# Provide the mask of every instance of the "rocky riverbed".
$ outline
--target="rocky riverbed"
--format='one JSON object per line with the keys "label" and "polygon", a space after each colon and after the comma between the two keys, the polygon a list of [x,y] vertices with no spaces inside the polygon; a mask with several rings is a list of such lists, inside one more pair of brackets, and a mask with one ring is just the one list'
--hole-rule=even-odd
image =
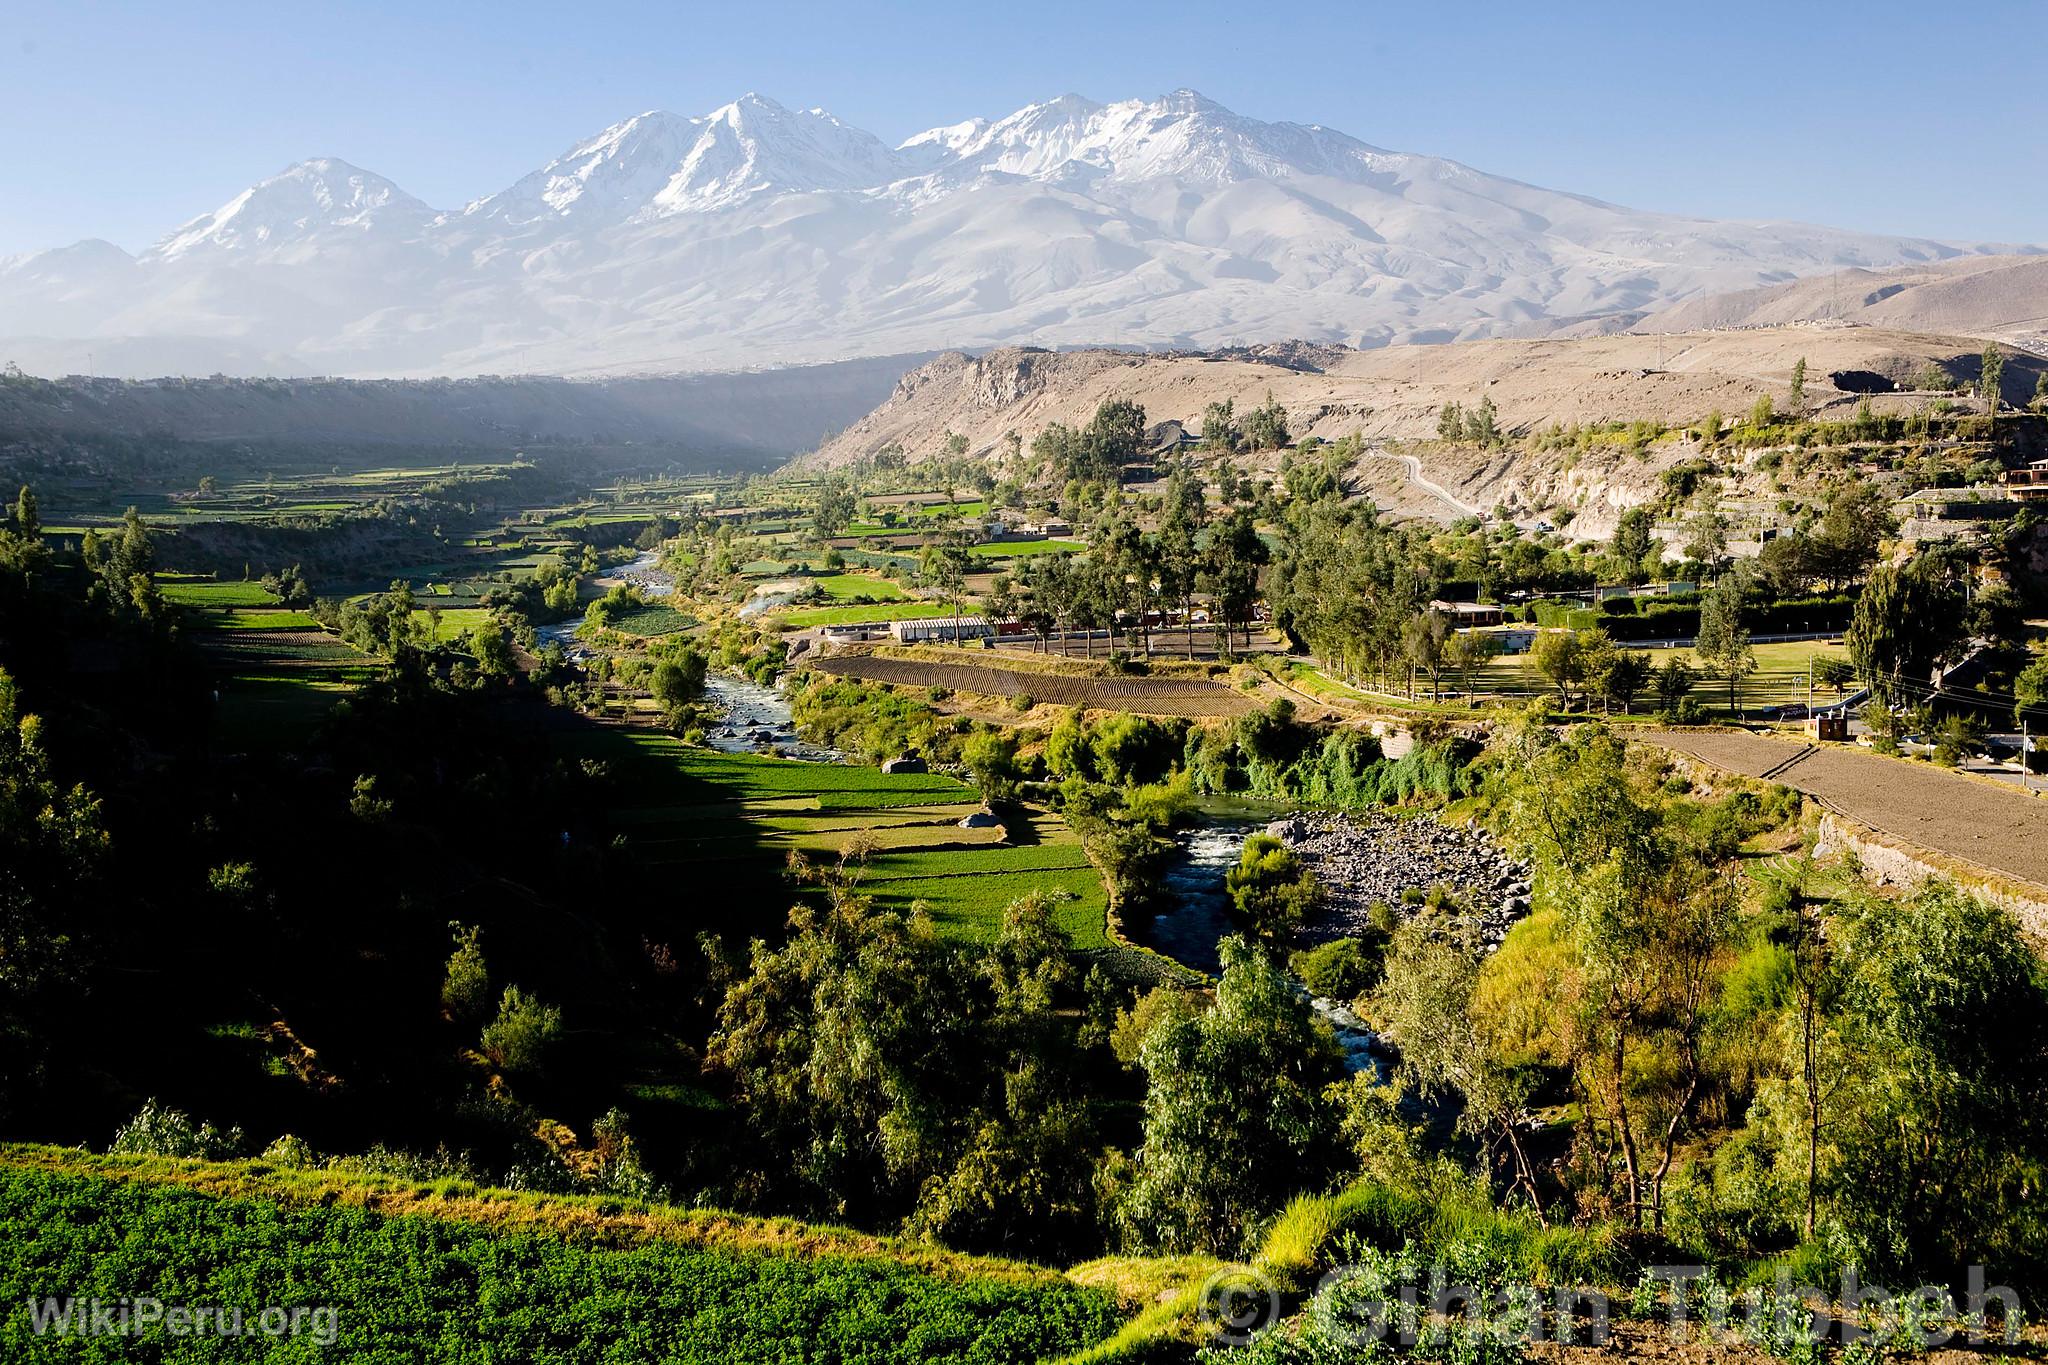
{"label": "rocky riverbed", "polygon": [[1457,905],[1445,912],[1452,925],[1468,932],[1486,950],[1498,946],[1514,922],[1528,912],[1530,870],[1508,856],[1488,834],[1478,829],[1448,826],[1426,817],[1398,819],[1372,813],[1342,814],[1303,811],[1268,824],[1266,831],[1290,846],[1324,886],[1327,905],[1304,930],[1303,939],[1314,944],[1371,930],[1370,908],[1376,903],[1389,904],[1402,919],[1422,912],[1423,906],[1401,903],[1404,891],[1443,887]]}

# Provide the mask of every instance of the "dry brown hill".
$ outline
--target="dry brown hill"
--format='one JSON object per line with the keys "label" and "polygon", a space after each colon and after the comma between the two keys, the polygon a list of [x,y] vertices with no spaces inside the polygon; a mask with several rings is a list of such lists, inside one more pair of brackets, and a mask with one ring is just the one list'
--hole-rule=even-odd
{"label": "dry brown hill", "polygon": [[[1005,348],[976,357],[950,352],[907,374],[888,401],[803,461],[810,468],[840,466],[897,444],[914,457],[938,452],[950,432],[965,436],[971,453],[993,453],[1013,430],[1027,442],[1049,423],[1083,424],[1106,398],[1134,399],[1155,423],[1178,419],[1194,431],[1208,402],[1230,399],[1243,411],[1271,395],[1286,407],[1295,438],[1362,435],[1372,444],[1430,439],[1443,404],[1491,398],[1506,429],[1521,434],[1563,425],[1646,419],[1684,425],[1718,409],[1733,421],[1765,393],[1784,404],[1794,363],[1808,361],[1808,406],[1820,415],[1844,416],[1867,395],[1880,410],[1927,401],[1913,386],[1930,364],[1957,378],[1974,378],[1983,344],[1974,338],[1863,327],[1804,325],[1669,335],[1617,335],[1570,339],[1502,340],[1357,351],[1318,347],[1312,357],[1286,350],[1267,360],[1233,356]],[[1449,517],[1503,503],[1532,509],[1561,504],[1583,508],[1573,531],[1600,534],[1622,508],[1653,497],[1660,464],[1611,454],[1576,460],[1509,450],[1490,454],[1427,444],[1360,463],[1362,490],[1393,511]],[[2008,399],[2025,402],[2047,361],[2013,352],[2005,370]]]}
{"label": "dry brown hill", "polygon": [[[1318,347],[1322,370],[1289,368],[1259,360],[1211,355],[1003,348],[976,357],[950,351],[904,376],[889,400],[805,459],[810,467],[840,465],[898,443],[913,455],[936,451],[950,432],[966,436],[971,452],[993,452],[1011,430],[1028,440],[1050,422],[1084,423],[1105,398],[1127,398],[1142,404],[1153,422],[1177,419],[1197,428],[1206,403],[1230,399],[1242,409],[1259,405],[1269,390],[1287,409],[1295,436],[1413,439],[1431,436],[1442,404],[1492,398],[1505,427],[1526,432],[1560,424],[1638,420],[1694,421],[1715,408],[1735,417],[1766,392],[1783,402],[1795,361],[1807,358],[1809,401],[1818,409],[1852,404],[1872,387],[1909,389],[1930,362],[1961,378],[1974,376],[1983,342],[1962,336],[1921,334],[1885,329],[1809,325],[1664,335],[1627,334],[1573,339],[1501,340],[1356,351]],[[2016,354],[2005,374],[2009,401],[2026,401],[2043,360]]]}
{"label": "dry brown hill", "polygon": [[1631,330],[1642,332],[1678,332],[1712,328],[1778,326],[1806,321],[1835,321],[1906,330],[1986,337],[2039,350],[2048,348],[2048,255],[1974,256],[1884,270],[1858,269],[1690,301],[1642,318]]}

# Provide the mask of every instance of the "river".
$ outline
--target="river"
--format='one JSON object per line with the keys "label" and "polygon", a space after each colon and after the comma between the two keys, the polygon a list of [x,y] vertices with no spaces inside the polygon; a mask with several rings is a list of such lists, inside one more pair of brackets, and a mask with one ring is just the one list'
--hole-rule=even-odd
{"label": "river", "polygon": [[705,699],[720,709],[723,719],[705,731],[705,742],[713,748],[726,752],[772,752],[778,756],[812,762],[832,763],[844,760],[841,751],[802,740],[796,733],[789,698],[782,686],[761,684],[739,676],[713,672],[706,677]]}
{"label": "river", "polygon": [[[1164,871],[1161,879],[1172,905],[1163,912],[1128,924],[1132,939],[1210,977],[1219,974],[1218,940],[1238,929],[1231,916],[1225,880],[1228,869],[1238,861],[1247,835],[1264,828],[1266,821],[1235,816],[1211,817],[1179,835],[1180,850]],[[1301,992],[1332,1028],[1351,1072],[1369,1070],[1385,1074],[1376,1035],[1345,1003],[1313,996],[1301,985]]]}

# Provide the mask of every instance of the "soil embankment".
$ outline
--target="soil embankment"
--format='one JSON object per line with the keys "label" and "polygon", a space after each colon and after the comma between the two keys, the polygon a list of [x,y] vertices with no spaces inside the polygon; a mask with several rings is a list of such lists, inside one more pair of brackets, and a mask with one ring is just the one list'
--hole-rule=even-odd
{"label": "soil embankment", "polygon": [[1926,850],[2027,884],[2048,896],[2048,801],[1933,767],[1839,746],[1806,747],[1790,741],[1734,732],[1644,730],[1637,737],[1734,773],[1774,780],[1802,792],[1847,819],[1911,847]]}

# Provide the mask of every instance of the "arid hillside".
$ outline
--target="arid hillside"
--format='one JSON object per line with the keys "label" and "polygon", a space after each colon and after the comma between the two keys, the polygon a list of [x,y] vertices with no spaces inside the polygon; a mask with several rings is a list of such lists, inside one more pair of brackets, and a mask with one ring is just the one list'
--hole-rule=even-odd
{"label": "arid hillside", "polygon": [[[1442,406],[1491,400],[1507,433],[1527,435],[1560,425],[1647,420],[1682,426],[1717,410],[1733,421],[1765,394],[1786,405],[1795,363],[1807,360],[1806,409],[1815,416],[1846,417],[1867,397],[1879,412],[1915,407],[1937,396],[1918,387],[1931,366],[1957,381],[1975,380],[1984,343],[1976,339],[1860,327],[1806,325],[1668,335],[1618,335],[1575,339],[1505,340],[1356,351],[1331,346],[1275,348],[1263,353],[1153,355],[1099,350],[1060,353],[1010,347],[974,357],[950,352],[905,375],[891,399],[804,460],[809,467],[840,466],[898,444],[913,458],[941,450],[950,433],[966,437],[970,453],[994,453],[1012,431],[1028,442],[1049,423],[1084,424],[1103,400],[1120,397],[1142,404],[1151,423],[1178,421],[1197,431],[1206,404],[1230,399],[1241,413],[1271,396],[1286,408],[1293,438],[1363,435],[1376,456],[1356,467],[1361,490],[1392,511],[1449,518],[1498,505],[1581,507],[1585,518],[1573,530],[1596,534],[1623,508],[1650,498],[1664,464],[1686,448],[1665,443],[1643,460],[1606,450],[1578,460],[1558,452],[1438,446],[1433,440]],[[2012,351],[2003,375],[2007,400],[2023,404],[2047,361]]]}
{"label": "arid hillside", "polygon": [[[1783,402],[1796,360],[1808,360],[1808,401],[1815,411],[1852,406],[1873,389],[1908,393],[1930,363],[1959,378],[1975,376],[1983,343],[1970,338],[1858,327],[1799,326],[1650,336],[1632,334],[1563,340],[1507,340],[1355,351],[1327,346],[1283,353],[1308,369],[1243,356],[1003,348],[982,356],[950,352],[907,374],[886,403],[822,446],[806,464],[841,465],[894,444],[914,455],[938,449],[950,432],[966,436],[971,452],[992,452],[1012,430],[1027,439],[1050,422],[1084,423],[1105,398],[1127,398],[1142,404],[1152,422],[1179,420],[1197,429],[1205,404],[1232,399],[1241,410],[1259,405],[1269,391],[1287,410],[1293,435],[1398,440],[1430,437],[1443,404],[1491,398],[1506,430],[1525,433],[1560,424],[1650,419],[1684,423],[1717,409],[1734,417],[1767,392]],[[2024,401],[2044,361],[2015,353],[2004,375],[2009,401]],[[1879,409],[1910,400],[1877,392]]]}
{"label": "arid hillside", "polygon": [[1631,330],[1647,333],[1691,331],[1704,328],[1775,327],[1807,321],[1840,321],[1873,327],[1988,337],[2038,350],[2048,347],[2048,255],[1976,256],[1884,270],[1858,269],[1694,300],[1642,317]]}

